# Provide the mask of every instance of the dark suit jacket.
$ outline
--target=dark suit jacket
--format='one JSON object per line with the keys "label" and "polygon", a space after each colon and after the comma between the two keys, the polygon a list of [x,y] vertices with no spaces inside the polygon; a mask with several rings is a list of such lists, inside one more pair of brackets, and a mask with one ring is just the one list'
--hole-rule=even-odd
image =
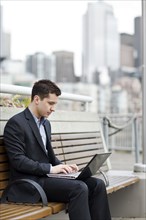
{"label": "dark suit jacket", "polygon": [[[10,163],[10,182],[17,179],[26,178],[31,179],[43,186],[43,184],[46,178],[46,174],[50,172],[50,164],[54,165],[53,166],[61,163],[55,156],[51,144],[51,128],[50,124],[48,120],[46,120],[44,125],[46,133],[47,138],[47,142],[48,154],[46,152],[44,148],[43,142],[38,128],[34,119],[28,108],[27,107],[24,111],[12,117],[7,123],[4,130],[4,139],[8,156]],[[13,187],[9,194],[9,200],[19,202],[36,202],[39,200],[39,196],[35,189],[29,184],[24,183]]]}

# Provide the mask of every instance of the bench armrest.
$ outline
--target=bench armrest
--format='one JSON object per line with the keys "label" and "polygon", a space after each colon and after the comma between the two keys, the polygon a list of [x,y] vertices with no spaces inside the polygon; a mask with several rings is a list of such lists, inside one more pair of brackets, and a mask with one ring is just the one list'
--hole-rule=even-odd
{"label": "bench armrest", "polygon": [[106,188],[107,187],[109,186],[109,181],[108,177],[105,172],[104,172],[99,169],[99,171],[102,175],[105,181]]}
{"label": "bench armrest", "polygon": [[39,184],[32,180],[28,179],[18,179],[20,180],[16,180],[9,184],[6,188],[2,194],[1,201],[1,203],[5,203],[7,202],[7,198],[8,192],[13,185],[16,184],[20,184],[24,182],[26,182],[32,184],[38,192],[40,196],[42,201],[42,205],[45,206],[49,205],[48,204],[47,197],[44,190],[43,189]]}

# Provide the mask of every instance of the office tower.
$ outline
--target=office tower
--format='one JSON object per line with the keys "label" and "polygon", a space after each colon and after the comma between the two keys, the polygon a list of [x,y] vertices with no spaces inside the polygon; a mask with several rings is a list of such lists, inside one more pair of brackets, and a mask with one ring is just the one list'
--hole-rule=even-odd
{"label": "office tower", "polygon": [[3,18],[2,13],[2,6],[0,4],[0,59],[2,56],[2,47],[1,49],[2,43],[2,28],[3,30],[2,23],[2,16]]}
{"label": "office tower", "polygon": [[11,54],[11,37],[10,33],[4,32],[3,27],[3,9],[1,5],[0,6],[0,59],[10,58]]}
{"label": "office tower", "polygon": [[55,55],[56,61],[56,81],[59,82],[75,82],[76,78],[74,72],[74,54],[72,52],[64,51],[54,51],[53,54]]}
{"label": "office tower", "polygon": [[83,81],[93,83],[91,82],[95,82],[96,77],[96,73],[98,73],[99,72],[101,68],[106,68],[109,70],[114,71],[118,69],[119,68],[120,60],[120,47],[119,36],[117,26],[117,21],[114,15],[112,6],[109,5],[101,1],[98,1],[93,3],[89,3],[88,6],[87,10],[83,17],[83,38],[82,65],[82,69]]}
{"label": "office tower", "polygon": [[41,79],[44,78],[49,79],[54,81],[56,79],[55,75],[56,77],[55,61],[55,57],[52,55],[49,56],[43,53],[39,52],[36,53],[32,55],[30,55],[26,57],[26,71],[33,74],[37,79]]}
{"label": "office tower", "polygon": [[135,67],[139,67],[137,68],[141,67],[142,63],[142,18],[140,17],[136,17],[134,20],[134,40],[135,56]]}
{"label": "office tower", "polygon": [[126,33],[121,33],[120,35],[121,51],[120,50],[121,54],[121,67],[134,67],[135,63],[134,65],[134,36]]}

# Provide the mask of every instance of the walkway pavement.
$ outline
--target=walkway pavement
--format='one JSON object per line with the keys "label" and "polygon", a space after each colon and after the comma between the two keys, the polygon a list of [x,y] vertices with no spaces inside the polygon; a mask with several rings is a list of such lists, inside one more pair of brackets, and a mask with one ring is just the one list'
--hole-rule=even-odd
{"label": "walkway pavement", "polygon": [[[133,167],[135,163],[135,153],[133,152],[127,151],[129,152],[125,151],[112,151],[112,153],[110,157],[110,161],[111,163],[112,169],[121,170],[133,170]],[[142,158],[140,154],[139,159],[140,161],[139,162],[143,161],[142,160]]]}
{"label": "walkway pavement", "polygon": [[[46,218],[40,219],[43,220],[69,220],[68,215],[63,212],[65,211],[61,212],[58,214],[56,214],[52,216]],[[145,218],[112,218],[112,220],[146,220]],[[78,218],[77,220],[79,220]]]}

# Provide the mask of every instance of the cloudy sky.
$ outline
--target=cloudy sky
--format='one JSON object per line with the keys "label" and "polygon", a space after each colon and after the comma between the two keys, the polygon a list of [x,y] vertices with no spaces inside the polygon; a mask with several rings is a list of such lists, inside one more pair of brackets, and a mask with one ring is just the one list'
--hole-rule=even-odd
{"label": "cloudy sky", "polygon": [[[3,7],[3,24],[5,31],[9,31],[11,33],[12,41],[12,45],[11,49],[12,53],[12,58],[17,59],[24,59],[27,54],[31,54],[37,51],[41,51],[49,54],[55,50],[67,50],[75,52],[76,71],[79,72],[80,70],[79,66],[81,58],[82,38],[82,17],[85,12],[87,8],[88,2],[96,2],[95,1],[80,0],[82,1],[76,0],[72,1],[70,0],[66,1],[58,0],[59,1],[41,0],[36,1],[34,0],[23,0],[1,0],[1,4]],[[141,15],[141,0],[106,0],[105,2],[113,6],[114,14],[118,21],[118,28],[119,32],[133,33],[134,29],[134,25],[133,21],[134,17]],[[79,73],[75,73],[78,75]]]}

